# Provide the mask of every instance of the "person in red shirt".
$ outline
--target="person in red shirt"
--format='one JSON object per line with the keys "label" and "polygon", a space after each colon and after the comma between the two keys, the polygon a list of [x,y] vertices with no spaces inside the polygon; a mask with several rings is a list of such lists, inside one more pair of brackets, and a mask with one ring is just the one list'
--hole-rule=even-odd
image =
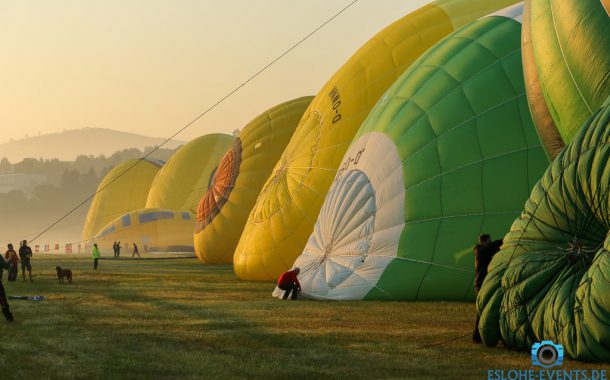
{"label": "person in red shirt", "polygon": [[297,277],[300,272],[300,268],[296,267],[295,268],[284,273],[280,277],[277,282],[278,288],[285,291],[285,292],[282,298],[286,300],[292,291],[292,295],[291,299],[293,300],[297,299],[297,295],[300,290],[301,292],[301,287]]}
{"label": "person in red shirt", "polygon": [[5,254],[5,260],[11,263],[11,267],[9,270],[8,277],[8,281],[16,281],[16,280],[18,273],[18,265],[20,261],[17,255],[17,252],[13,249],[13,245],[12,244],[8,244],[8,249]]}

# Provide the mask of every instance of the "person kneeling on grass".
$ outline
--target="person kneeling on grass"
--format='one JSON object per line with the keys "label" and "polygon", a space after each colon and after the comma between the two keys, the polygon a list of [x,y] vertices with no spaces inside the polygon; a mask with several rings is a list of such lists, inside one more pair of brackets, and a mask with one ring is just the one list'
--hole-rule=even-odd
{"label": "person kneeling on grass", "polygon": [[[0,282],[0,306],[3,314],[8,322],[13,322],[13,316],[10,311],[8,301],[6,295],[5,290],[1,281]],[[12,265],[8,262],[0,255],[0,269],[6,269],[10,271]]]}
{"label": "person kneeling on grass", "polygon": [[301,287],[297,277],[300,272],[300,268],[296,267],[295,268],[284,273],[280,277],[277,282],[278,288],[285,291],[285,292],[282,298],[286,300],[292,291],[291,299],[295,300],[299,291],[301,291]]}

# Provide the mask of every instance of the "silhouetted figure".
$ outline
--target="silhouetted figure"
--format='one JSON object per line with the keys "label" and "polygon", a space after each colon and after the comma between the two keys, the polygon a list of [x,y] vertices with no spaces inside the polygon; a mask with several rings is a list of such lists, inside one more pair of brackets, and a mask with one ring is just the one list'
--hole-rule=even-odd
{"label": "silhouetted figure", "polygon": [[[4,316],[8,322],[13,322],[13,315],[11,314],[8,302],[6,295],[5,290],[1,281],[0,282],[0,307]],[[10,272],[11,268],[11,264],[8,262],[0,254],[0,269],[6,269]]]}
{"label": "silhouetted figure", "polygon": [[291,299],[295,300],[299,291],[301,291],[301,287],[297,277],[300,272],[300,268],[296,267],[295,268],[286,272],[282,274],[278,280],[277,284],[278,288],[285,291],[282,299],[287,299],[291,292],[292,294]]}
{"label": "silhouetted figure", "polygon": [[27,241],[23,240],[19,249],[19,256],[21,263],[21,267],[22,271],[23,281],[26,281],[25,271],[27,270],[29,274],[29,278],[30,282],[33,282],[32,274],[31,259],[33,254],[31,248],[27,245]]}
{"label": "silhouetted figure", "polygon": [[116,245],[116,257],[119,258],[120,256],[121,244],[119,240]]}
{"label": "silhouetted figure", "polygon": [[138,246],[137,247],[136,243],[133,243],[133,250],[132,259],[136,254],[139,258],[141,257],[139,253]]}
{"label": "silhouetted figure", "polygon": [[[479,238],[479,242],[474,246],[475,264],[475,293],[478,294],[488,272],[488,267],[494,255],[499,251],[503,241],[503,239],[492,241],[489,234],[482,234]],[[473,334],[473,343],[482,343],[482,339],[478,328],[480,317],[478,311]]]}
{"label": "silhouetted figure", "polygon": [[114,258],[118,258],[117,249],[117,243],[115,240],[113,243],[113,256]]}

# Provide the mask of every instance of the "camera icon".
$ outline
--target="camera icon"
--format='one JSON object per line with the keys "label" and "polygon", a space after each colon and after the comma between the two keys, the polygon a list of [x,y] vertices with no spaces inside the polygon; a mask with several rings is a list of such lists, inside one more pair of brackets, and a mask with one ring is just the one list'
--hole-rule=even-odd
{"label": "camera icon", "polygon": [[556,366],[560,366],[563,362],[564,350],[562,344],[556,344],[551,341],[545,340],[540,342],[533,344],[531,350],[531,357],[532,365],[541,367],[546,368],[550,368]]}

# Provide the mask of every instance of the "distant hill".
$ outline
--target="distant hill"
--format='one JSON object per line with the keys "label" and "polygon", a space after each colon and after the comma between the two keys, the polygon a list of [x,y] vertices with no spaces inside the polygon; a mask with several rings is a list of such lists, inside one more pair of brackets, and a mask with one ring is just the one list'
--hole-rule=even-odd
{"label": "distant hill", "polygon": [[[75,130],[70,130],[59,133],[41,135],[12,141],[0,144],[0,158],[5,157],[12,163],[20,161],[25,157],[41,158],[57,158],[61,160],[73,160],[80,155],[110,155],[119,150],[131,148],[143,149],[148,146],[156,146],[163,142],[164,138],[155,138],[131,133],[99,128],[84,128]],[[162,147],[172,149],[184,144],[183,141],[172,140]]]}

